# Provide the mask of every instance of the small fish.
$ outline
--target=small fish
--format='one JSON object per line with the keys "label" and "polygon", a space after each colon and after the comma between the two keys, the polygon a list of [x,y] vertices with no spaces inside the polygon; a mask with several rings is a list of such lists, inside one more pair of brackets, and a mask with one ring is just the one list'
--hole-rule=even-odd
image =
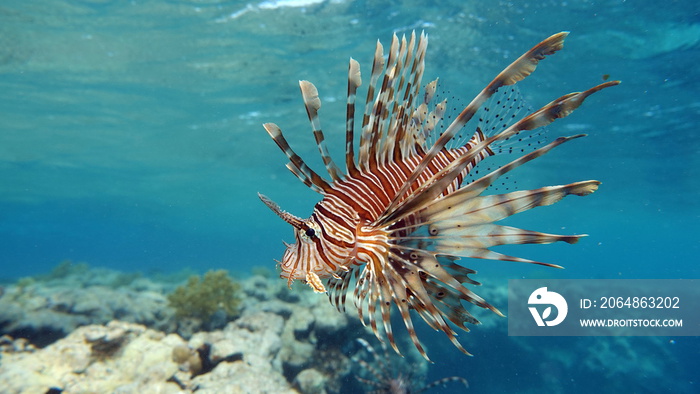
{"label": "small fish", "polygon": [[541,60],[561,49],[568,32],[562,32],[545,39],[513,62],[500,73],[439,133],[435,127],[446,118],[447,100],[434,103],[438,80],[430,82],[420,91],[428,40],[425,34],[393,39],[386,59],[382,44],[377,42],[359,135],[359,148],[355,150],[355,119],[357,90],[361,83],[360,64],[352,58],[349,62],[345,138],[345,172],[330,158],[318,114],[321,104],[316,87],[309,81],[300,81],[301,92],[316,142],[330,179],[325,179],[313,170],[293,151],[277,125],[270,123],[262,125],[289,159],[287,166],[296,177],[323,197],[309,218],[303,219],[284,211],[270,199],[260,194],[261,200],[294,229],[295,243],[287,245],[280,265],[281,275],[291,285],[294,280],[304,281],[316,292],[325,293],[340,312],[350,290],[361,321],[369,324],[379,340],[384,332],[394,350],[399,353],[391,323],[391,314],[398,311],[413,343],[424,358],[429,359],[415,332],[413,319],[418,315],[433,329],[442,331],[457,348],[469,355],[456,337],[455,327],[468,331],[466,324],[480,323],[464,306],[472,304],[503,316],[499,310],[471,291],[466,285],[480,285],[468,276],[477,273],[457,263],[461,257],[532,263],[555,267],[559,266],[501,254],[490,250],[492,246],[514,244],[576,243],[582,235],[554,235],[495,224],[499,220],[535,207],[550,205],[569,195],[585,196],[596,191],[600,182],[593,180],[494,195],[482,193],[497,179],[517,167],[543,155],[560,145],[584,135],[561,137],[469,182],[464,179],[479,162],[503,151],[513,152],[512,146],[538,129],[570,114],[590,95],[620,82],[608,81],[584,91],[567,94],[519,120],[514,118],[500,127],[482,127],[488,118],[469,131],[467,124],[484,104],[500,90],[508,92],[518,82],[531,74]]}

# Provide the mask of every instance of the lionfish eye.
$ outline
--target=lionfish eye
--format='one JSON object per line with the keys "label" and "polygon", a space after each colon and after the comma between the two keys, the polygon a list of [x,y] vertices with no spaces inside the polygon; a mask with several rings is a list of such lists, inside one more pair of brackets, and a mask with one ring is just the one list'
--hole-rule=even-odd
{"label": "lionfish eye", "polygon": [[313,242],[317,237],[321,230],[318,224],[311,220],[304,222],[302,227],[298,229],[298,233],[301,240],[307,242]]}

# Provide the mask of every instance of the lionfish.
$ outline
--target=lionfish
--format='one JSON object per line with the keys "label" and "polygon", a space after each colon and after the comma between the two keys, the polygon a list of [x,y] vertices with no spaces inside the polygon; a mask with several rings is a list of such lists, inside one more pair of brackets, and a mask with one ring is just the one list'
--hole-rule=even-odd
{"label": "lionfish", "polygon": [[380,342],[384,332],[394,350],[399,353],[390,321],[392,310],[398,310],[412,342],[424,358],[429,359],[415,331],[412,313],[416,313],[433,329],[442,331],[457,348],[469,355],[457,339],[452,325],[469,332],[466,323],[480,323],[465,307],[464,301],[503,316],[501,312],[464,285],[481,285],[468,276],[477,272],[456,263],[462,257],[532,263],[561,268],[556,265],[506,255],[490,250],[493,246],[513,244],[544,244],[562,241],[573,244],[586,235],[555,235],[495,224],[499,220],[535,207],[551,205],[567,195],[585,196],[596,191],[600,182],[592,180],[493,195],[482,194],[499,177],[518,167],[583,134],[559,138],[508,163],[470,182],[464,181],[467,174],[481,161],[499,152],[510,141],[569,115],[590,95],[620,82],[609,81],[586,90],[565,95],[509,125],[482,130],[478,125],[466,142],[457,138],[482,105],[500,89],[513,85],[530,75],[545,57],[559,51],[568,32],[555,34],[535,46],[505,68],[437,135],[436,126],[445,117],[447,101],[433,103],[438,80],[427,83],[421,95],[420,88],[428,39],[424,32],[417,39],[414,31],[408,39],[394,36],[386,59],[381,42],[377,41],[359,138],[359,153],[355,151],[355,119],[357,90],[361,83],[359,62],[351,58],[349,62],[345,138],[345,173],[330,158],[318,115],[321,104],[316,87],[309,81],[299,81],[304,103],[316,142],[330,179],[325,179],[312,169],[294,152],[276,124],[266,122],[263,126],[289,160],[288,169],[307,186],[323,196],[308,219],[302,219],[285,211],[261,193],[259,198],[275,213],[294,228],[295,244],[287,244],[280,266],[282,276],[290,285],[296,279],[306,282],[315,292],[325,293],[340,312],[345,311],[345,302],[352,282],[354,303],[363,324],[369,324]]}

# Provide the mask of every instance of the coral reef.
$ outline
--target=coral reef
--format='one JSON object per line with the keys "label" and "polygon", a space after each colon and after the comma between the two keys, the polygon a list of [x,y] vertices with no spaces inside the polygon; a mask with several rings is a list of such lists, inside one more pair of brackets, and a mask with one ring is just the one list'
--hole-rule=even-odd
{"label": "coral reef", "polygon": [[[256,276],[234,284],[223,271],[211,273],[188,283],[174,292],[186,308],[192,309],[198,300],[220,300],[213,303],[218,311],[205,310],[198,318],[233,313],[235,317],[220,329],[193,331],[186,336],[178,335],[181,321],[193,318],[175,316],[177,309],[169,306],[166,287],[152,283],[146,278],[137,278],[126,287],[115,289],[108,286],[110,273],[97,269],[89,269],[78,276],[68,273],[57,278],[28,280],[21,286],[8,286],[0,299],[0,334],[11,334],[0,338],[0,387],[7,387],[8,392],[45,392],[52,388],[68,391],[113,392],[137,391],[144,392],[293,392],[335,393],[356,391],[359,387],[352,377],[352,354],[346,354],[345,348],[359,335],[370,339],[371,334],[353,317],[337,312],[327,300],[304,291],[288,289],[283,281]],[[132,361],[144,366],[138,373],[122,366],[128,356],[149,358],[148,363]],[[119,374],[104,377],[100,371],[122,367]],[[137,349],[149,349],[147,354],[135,354]],[[159,301],[154,303],[145,302],[149,297]],[[45,332],[58,332],[49,338]],[[237,302],[224,304],[233,297]],[[133,324],[140,319],[145,325]]]}
{"label": "coral reef", "polygon": [[[113,321],[105,325],[90,325],[78,328],[69,335],[41,349],[36,349],[19,340],[5,336],[1,342],[0,387],[6,387],[8,392],[45,392],[52,388],[72,392],[194,392],[200,393],[231,392],[302,392],[309,393],[348,392],[342,383],[352,376],[350,355],[344,353],[343,348],[358,335],[370,335],[357,321],[337,312],[323,297],[305,297],[305,293],[290,290],[280,281],[270,281],[258,276],[243,282],[241,288],[247,302],[241,304],[240,317],[228,323],[223,329],[196,333],[187,340],[176,334],[167,334],[137,324]],[[105,374],[107,370],[120,371],[111,375]]]}
{"label": "coral reef", "polygon": [[46,392],[51,388],[73,392],[113,392],[127,389],[133,392],[177,392],[178,386],[166,380],[178,370],[177,364],[169,359],[173,346],[183,345],[184,341],[176,335],[167,335],[136,324],[114,321],[105,326],[92,325],[80,327],[65,338],[54,343],[39,351],[3,353],[3,362],[0,366],[0,385],[8,392]]}
{"label": "coral reef", "polygon": [[177,288],[173,293],[168,296],[169,305],[174,308],[176,317],[191,317],[203,320],[208,320],[217,310],[222,310],[229,316],[233,316],[237,314],[240,301],[239,295],[237,294],[241,286],[230,278],[225,270],[219,270],[217,271],[210,271],[205,274],[201,280],[198,276],[191,276],[185,285]]}
{"label": "coral reef", "polygon": [[[674,358],[675,348],[662,338],[547,338],[547,344],[532,338],[507,336],[507,320],[477,316],[485,323],[467,339],[474,358],[465,357],[443,342],[429,343],[433,352],[441,355],[434,366],[427,365],[408,342],[407,336],[397,332],[397,339],[405,357],[389,360],[359,343],[358,337],[381,352],[370,329],[362,326],[354,313],[340,314],[324,297],[313,294],[302,286],[288,289],[284,280],[256,276],[239,280],[237,311],[219,328],[180,334],[182,318],[177,318],[166,297],[175,287],[174,283],[155,283],[144,277],[123,280],[127,285],[113,289],[110,284],[125,276],[121,273],[94,268],[47,278],[27,278],[19,284],[6,286],[0,296],[0,385],[2,393],[43,392],[153,392],[170,393],[267,392],[282,393],[345,394],[387,388],[381,385],[398,377],[410,384],[412,390],[436,389],[431,380],[450,389],[463,390],[461,379],[442,377],[452,375],[465,377],[473,389],[496,391],[540,392],[545,387],[552,392],[567,392],[590,386],[585,376],[604,376],[611,390],[622,390],[621,381],[633,392],[672,386],[676,392],[688,392],[682,382],[675,383],[676,370],[666,367],[662,360]],[[507,286],[496,286],[482,289],[506,313]],[[616,377],[639,373],[655,378],[635,386]],[[502,371],[519,371],[505,379],[493,379],[494,364]],[[210,317],[227,314],[223,308]],[[550,345],[555,340],[561,342],[560,348]],[[542,348],[559,349],[542,353]]]}
{"label": "coral reef", "polygon": [[119,320],[143,324],[155,329],[167,332],[173,331],[175,324],[173,311],[168,306],[163,287],[144,278],[139,275],[97,268],[90,268],[84,263],[76,265],[69,262],[62,262],[49,274],[23,278],[14,286],[6,286],[0,297],[0,335],[6,334],[27,339],[38,347],[43,347],[68,334],[80,326],[91,324],[105,324],[113,320]]}
{"label": "coral reef", "polygon": [[225,270],[209,271],[201,278],[197,276],[190,276],[186,284],[178,287],[167,297],[170,307],[174,309],[177,327],[177,332],[186,337],[190,337],[193,333],[202,330],[210,330],[220,328],[238,314],[241,301],[240,284],[235,282],[230,278]]}

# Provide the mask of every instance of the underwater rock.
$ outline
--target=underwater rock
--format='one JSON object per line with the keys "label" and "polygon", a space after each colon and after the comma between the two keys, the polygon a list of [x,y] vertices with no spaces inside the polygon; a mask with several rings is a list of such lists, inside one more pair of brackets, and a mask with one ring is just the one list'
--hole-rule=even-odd
{"label": "underwater rock", "polygon": [[340,331],[347,329],[349,324],[352,322],[356,328],[360,328],[359,320],[356,315],[354,306],[349,305],[345,306],[350,310],[350,313],[339,313],[331,303],[324,299],[322,299],[310,311],[313,313],[315,324],[314,328],[318,336],[324,337],[336,335]]}
{"label": "underwater rock", "polygon": [[246,297],[246,302],[255,301],[263,301],[278,300],[288,304],[292,304],[300,302],[305,293],[297,288],[290,289],[285,281],[280,280],[277,278],[267,278],[259,275],[255,275],[241,282],[243,291]]}
{"label": "underwater rock", "polygon": [[264,277],[255,275],[242,283],[242,289],[245,294],[247,298],[253,298],[262,301],[269,300],[275,296],[275,290],[273,290],[274,286],[271,281]]}
{"label": "underwater rock", "polygon": [[5,353],[12,353],[31,352],[36,351],[36,347],[27,340],[28,339],[22,338],[14,339],[8,335],[3,335],[0,339],[0,352]]}
{"label": "underwater rock", "polygon": [[[190,338],[178,335],[183,327],[182,319],[176,322],[173,309],[168,307],[164,289],[149,285],[147,278],[136,278],[127,287],[113,288],[100,285],[90,286],[66,285],[75,279],[71,276],[62,276],[49,282],[28,282],[20,286],[10,286],[0,298],[0,329],[21,335],[0,337],[0,386],[3,392],[45,392],[51,388],[72,392],[246,392],[277,392],[342,393],[344,383],[353,376],[351,354],[346,354],[349,344],[358,336],[369,337],[373,335],[354,317],[338,312],[325,297],[320,297],[301,287],[288,288],[286,283],[275,278],[267,279],[259,276],[240,281],[243,296],[239,315],[220,329],[204,332],[193,326]],[[144,322],[149,326],[113,319],[118,316],[127,320]],[[41,330],[57,332],[52,337]],[[41,344],[38,350],[31,343]]]}
{"label": "underwater rock", "polygon": [[311,368],[312,369],[306,369],[298,374],[294,381],[295,385],[300,388],[301,392],[311,394],[326,394],[326,386],[328,378],[323,374],[315,369]]}
{"label": "underwater rock", "polygon": [[179,369],[184,372],[189,372],[193,377],[201,373],[203,366],[203,361],[199,350],[185,345],[178,345],[173,348],[172,355],[172,360],[179,365]]}
{"label": "underwater rock", "polygon": [[209,374],[199,376],[192,380],[192,384],[196,389],[196,394],[240,393],[278,393],[282,394],[289,393],[298,393],[290,387],[290,386],[282,375],[268,367],[256,366],[252,366],[242,361],[230,363],[221,363]]}
{"label": "underwater rock", "polygon": [[185,344],[183,340],[175,335],[166,335],[137,324],[114,321],[105,326],[92,325],[79,328],[65,338],[40,350],[30,353],[2,353],[3,362],[0,366],[0,386],[7,392],[45,392],[52,388],[73,392],[157,392],[176,392],[180,388],[166,380],[177,371],[178,367],[170,358],[173,346]]}
{"label": "underwater rock", "polygon": [[[199,334],[188,343],[176,334],[166,334],[132,323],[114,321],[105,326],[91,325],[79,328],[66,337],[42,349],[31,352],[18,352],[7,346],[2,347],[0,371],[0,387],[7,393],[34,392],[46,392],[52,388],[70,392],[104,392],[125,393],[142,392],[179,393],[196,391],[200,393],[229,392],[272,392],[277,393],[294,392],[280,371],[273,367],[271,361],[281,346],[279,335],[283,322],[279,316],[262,313],[258,317],[252,316],[239,324],[230,323],[226,330]],[[202,355],[206,358],[197,366],[193,367]],[[9,337],[4,337],[2,343],[13,343]],[[210,349],[209,353],[198,351],[203,348]],[[191,370],[183,372],[183,367]]]}
{"label": "underwater rock", "polygon": [[211,332],[203,332],[193,335],[189,342],[190,348],[201,348],[207,344],[210,348],[207,361],[214,365],[225,361],[241,359],[251,366],[269,366],[279,351],[282,345],[280,337],[284,323],[282,317],[269,313],[261,312],[254,315],[244,316],[228,324],[224,329]]}
{"label": "underwater rock", "polygon": [[105,324],[113,320],[120,320],[143,324],[155,329],[171,332],[174,324],[173,312],[167,305],[167,300],[163,294],[151,290],[139,291],[128,288],[112,288],[99,285],[86,287],[72,286],[55,280],[51,283],[38,282],[23,286],[8,286],[0,299],[0,334],[26,338],[39,347],[43,347],[68,334],[80,326],[91,324]]}

